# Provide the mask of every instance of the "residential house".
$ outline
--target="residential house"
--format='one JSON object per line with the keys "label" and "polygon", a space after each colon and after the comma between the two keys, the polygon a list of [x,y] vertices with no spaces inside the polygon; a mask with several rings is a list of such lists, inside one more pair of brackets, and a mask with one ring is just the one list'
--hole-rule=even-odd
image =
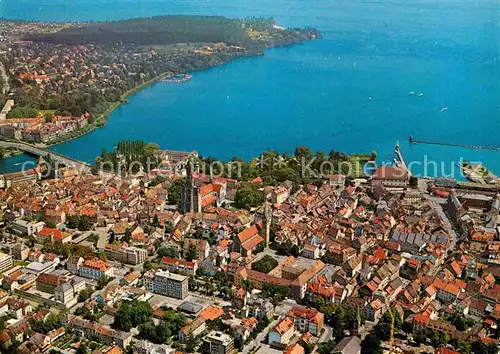
{"label": "residential house", "polygon": [[298,307],[294,307],[285,315],[292,320],[296,329],[297,330],[302,333],[308,332],[316,336],[320,335],[320,332],[324,325],[324,314],[312,308]]}
{"label": "residential house", "polygon": [[283,344],[287,344],[293,336],[294,332],[294,323],[292,319],[288,317],[283,318],[268,334],[268,343],[272,344],[274,343]]}
{"label": "residential house", "polygon": [[197,262],[191,261],[187,261],[182,259],[176,258],[166,257],[166,256],[162,258],[162,267],[166,270],[176,273],[184,274],[190,276],[194,276],[198,268]]}
{"label": "residential house", "polygon": [[262,230],[262,221],[261,221],[248,228],[242,231],[234,237],[233,244],[233,251],[242,254],[243,257],[246,257],[252,254],[257,246],[264,243],[265,239],[261,236]]}
{"label": "residential house", "polygon": [[313,259],[317,259],[321,256],[320,255],[319,247],[315,245],[310,244],[306,244],[302,250],[301,255],[306,258]]}
{"label": "residential house", "polygon": [[81,336],[88,336],[92,338],[98,338],[99,342],[110,345],[115,344],[124,349],[129,346],[132,340],[132,333],[114,330],[97,322],[88,321],[72,315],[68,315],[67,323],[68,327],[74,330]]}
{"label": "residential house", "polygon": [[193,320],[186,324],[180,331],[178,337],[179,335],[179,340],[184,341],[186,341],[193,337],[195,337],[202,333],[206,328],[206,321],[203,317],[199,316]]}
{"label": "residential house", "polygon": [[364,309],[364,312],[366,320],[376,323],[377,323],[382,316],[385,310],[383,302],[379,299],[375,299],[367,304]]}
{"label": "residential house", "polygon": [[361,354],[361,341],[359,337],[355,336],[351,336],[349,337],[345,337],[339,342],[337,344],[334,348],[332,354]]}
{"label": "residential house", "polygon": [[92,259],[87,259],[83,262],[78,270],[78,274],[83,277],[98,280],[102,278],[110,278],[114,276],[114,270],[113,266],[109,263],[98,258],[90,258]]}

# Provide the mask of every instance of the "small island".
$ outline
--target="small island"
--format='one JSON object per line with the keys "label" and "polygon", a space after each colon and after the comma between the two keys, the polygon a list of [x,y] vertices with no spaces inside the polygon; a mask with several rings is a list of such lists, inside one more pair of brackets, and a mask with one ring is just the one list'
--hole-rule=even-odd
{"label": "small island", "polygon": [[159,80],[183,83],[191,72],[221,65],[237,57],[260,55],[268,48],[293,44],[320,38],[320,33],[314,29],[286,29],[276,25],[273,19],[254,18],[244,19],[232,19],[216,16],[161,16],[110,22],[68,23],[48,23],[0,20],[0,108],[0,137],[44,144],[55,144],[76,137],[104,124],[108,115],[119,105],[126,102],[129,95]]}

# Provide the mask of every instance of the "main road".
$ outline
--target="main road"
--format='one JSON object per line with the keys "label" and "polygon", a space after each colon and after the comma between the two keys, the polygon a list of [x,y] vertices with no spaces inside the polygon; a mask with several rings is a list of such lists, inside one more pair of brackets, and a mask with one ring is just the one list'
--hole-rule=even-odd
{"label": "main road", "polygon": [[449,234],[452,238],[453,248],[455,248],[456,244],[459,240],[459,236],[456,232],[448,217],[444,211],[443,208],[444,203],[446,203],[446,199],[435,197],[429,194],[428,190],[428,184],[429,180],[424,178],[418,178],[418,189],[422,194],[429,204],[430,207],[435,210],[443,223],[443,227]]}
{"label": "main road", "polygon": [[90,171],[91,165],[85,162],[80,161],[43,148],[34,145],[16,141],[0,141],[0,147],[9,148],[14,148],[33,155],[45,157],[48,155],[54,161],[60,164],[70,167],[76,167],[80,171]]}

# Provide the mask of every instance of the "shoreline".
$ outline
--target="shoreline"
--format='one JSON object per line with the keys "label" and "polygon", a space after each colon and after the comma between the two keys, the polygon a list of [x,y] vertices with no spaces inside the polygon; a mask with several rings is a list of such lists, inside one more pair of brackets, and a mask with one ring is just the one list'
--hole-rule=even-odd
{"label": "shoreline", "polygon": [[[124,93],[120,96],[120,100],[110,105],[108,109],[103,113],[91,124],[89,124],[90,128],[76,135],[55,143],[38,143],[34,145],[44,148],[48,148],[69,142],[90,133],[99,128],[105,127],[110,115],[123,104],[128,104],[127,99],[131,96],[158,82],[158,80],[168,74],[176,75],[185,74],[183,73],[164,72],[146,81],[134,88]],[[266,49],[282,48],[302,44],[305,42],[294,42],[289,44],[284,44],[266,48],[263,52],[259,52],[247,55],[236,55],[232,57],[220,64],[197,69],[190,72],[198,72],[218,67],[221,67],[232,61],[244,58],[258,57],[264,55]],[[18,155],[25,154],[24,152],[19,151],[8,156],[1,157],[0,161]]]}
{"label": "shoreline", "polygon": [[[105,127],[109,116],[118,108],[123,105],[128,103],[127,99],[131,96],[158,82],[163,77],[172,72],[164,72],[146,81],[134,88],[124,93],[120,96],[120,100],[110,105],[108,109],[97,118],[94,123],[90,124],[91,128],[75,136],[55,143],[43,144],[35,144],[46,148],[62,144],[78,138],[90,133],[96,129]],[[203,67],[190,72],[198,72],[218,67],[221,67],[234,60],[237,60],[243,58],[252,58],[261,56],[265,54],[265,49],[264,51],[248,55],[236,55],[218,65]],[[267,49],[283,48],[296,45],[302,44],[305,42],[295,42],[290,44],[278,45],[266,48]],[[185,73],[172,73],[174,76]],[[4,159],[5,157],[0,159]]]}
{"label": "shoreline", "polygon": [[[79,129],[75,126],[65,134],[60,133],[39,138],[19,137],[22,142],[38,141],[37,145],[47,147],[58,145],[79,137],[105,125],[110,116],[120,105],[128,103],[128,98],[165,77],[186,74],[221,66],[237,58],[263,55],[266,49],[288,46],[322,38],[321,33],[314,28],[293,28],[276,30],[273,19],[236,19],[221,16],[179,15],[167,15],[114,21],[96,21],[97,25],[92,26],[93,22],[72,22],[55,23],[40,21],[33,21],[33,26],[16,30],[9,28],[9,38],[15,43],[20,42],[33,44],[28,49],[31,56],[18,58],[18,63],[13,68],[28,63],[40,52],[45,53],[50,43],[60,44],[64,50],[72,50],[78,45],[73,54],[88,64],[98,66],[100,78],[106,78],[111,71],[104,72],[96,60],[111,60],[126,72],[132,70],[128,75],[116,69],[118,78],[124,85],[114,87],[105,81],[97,81],[95,90],[85,85],[85,76],[73,79],[76,92],[89,95],[75,98],[68,97],[65,92],[56,94],[58,115],[78,115],[85,112],[90,113],[86,126]],[[17,89],[12,94],[14,98],[19,95],[20,99],[33,96],[39,100],[38,107],[47,108],[47,88],[42,88],[42,93],[32,93]],[[190,30],[180,37],[175,34],[166,37],[159,29],[168,26],[181,26],[190,23]],[[121,35],[125,44],[118,50],[112,36],[95,36],[96,26],[105,26],[111,34]],[[93,56],[85,56],[88,45],[97,46]],[[145,27],[140,32],[130,27],[136,22]],[[242,25],[247,23],[261,31],[242,29]],[[15,20],[2,18],[0,22],[12,25]],[[51,66],[52,73],[59,68],[60,63],[56,62]],[[22,79],[36,77],[37,73],[23,76]],[[108,45],[112,49],[110,54],[104,50]],[[81,31],[85,31],[87,37],[77,35]],[[32,22],[20,20],[23,25]],[[16,52],[12,55],[16,58],[21,55]],[[199,35],[205,30],[209,35]],[[124,92],[123,88],[132,88]],[[151,37],[144,37],[145,32]],[[15,79],[18,74],[12,74]],[[55,80],[53,74],[51,80]]]}

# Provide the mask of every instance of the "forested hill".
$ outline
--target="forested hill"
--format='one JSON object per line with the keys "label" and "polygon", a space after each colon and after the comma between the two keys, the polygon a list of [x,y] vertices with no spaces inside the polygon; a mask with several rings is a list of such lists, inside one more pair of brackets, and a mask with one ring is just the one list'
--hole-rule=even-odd
{"label": "forested hill", "polygon": [[[112,45],[116,44],[131,45],[162,45],[178,43],[208,43],[223,42],[236,45],[244,45],[252,42],[254,38],[249,35],[249,31],[275,31],[273,19],[233,19],[217,16],[160,16],[148,18],[141,18],[111,22],[98,22],[80,25],[75,25],[55,33],[45,34],[30,34],[23,38],[27,40],[66,44],[91,44]],[[292,31],[281,31],[286,37]],[[294,35],[298,35],[300,31],[293,31]]]}

